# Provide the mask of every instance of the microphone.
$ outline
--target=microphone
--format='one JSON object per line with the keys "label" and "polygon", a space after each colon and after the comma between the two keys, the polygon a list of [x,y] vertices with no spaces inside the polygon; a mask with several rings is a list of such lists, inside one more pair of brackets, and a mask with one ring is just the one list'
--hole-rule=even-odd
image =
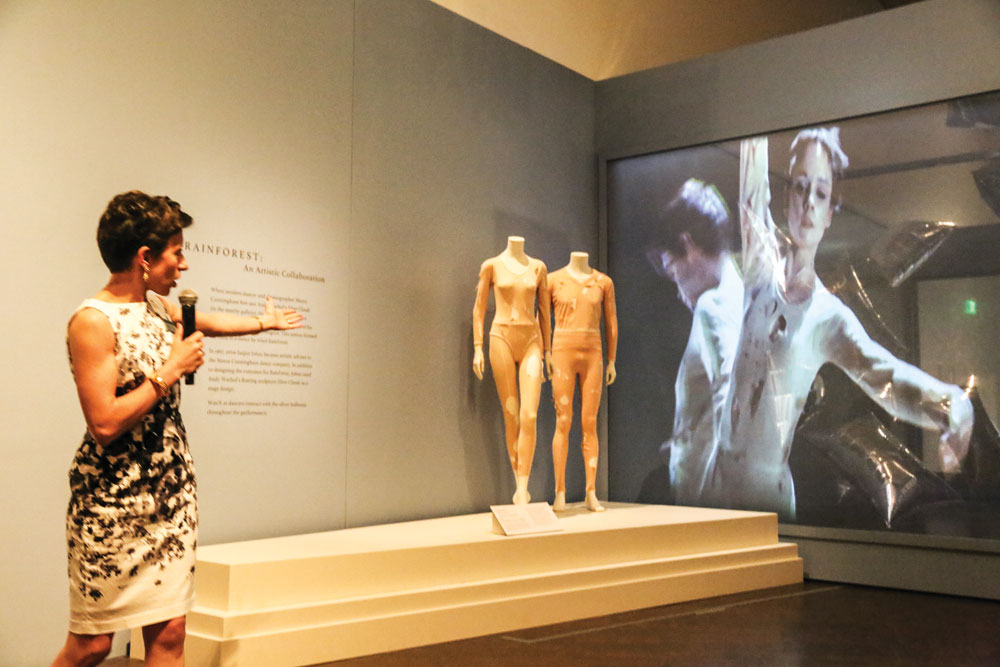
{"label": "microphone", "polygon": [[[182,310],[182,323],[186,338],[196,331],[195,305],[198,297],[196,292],[191,289],[184,289],[178,295]],[[185,375],[185,384],[190,385],[194,384],[195,371],[190,373]]]}

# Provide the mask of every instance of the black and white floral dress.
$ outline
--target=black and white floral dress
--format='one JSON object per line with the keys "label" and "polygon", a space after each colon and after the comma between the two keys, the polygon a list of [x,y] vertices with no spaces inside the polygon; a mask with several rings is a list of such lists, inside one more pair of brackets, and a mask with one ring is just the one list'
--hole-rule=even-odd
{"label": "black and white floral dress", "polygon": [[[186,614],[194,600],[193,580],[197,531],[197,496],[194,470],[179,409],[180,389],[176,383],[166,398],[160,400],[133,428],[102,448],[88,431],[77,451],[69,475],[71,494],[66,521],[70,591],[70,631],[81,634],[97,634],[138,627]],[[146,302],[110,303],[90,298],[74,312],[93,307],[107,316],[115,336],[115,356],[118,368],[117,395],[122,396],[144,382],[169,357],[174,327],[158,297],[150,295]]]}

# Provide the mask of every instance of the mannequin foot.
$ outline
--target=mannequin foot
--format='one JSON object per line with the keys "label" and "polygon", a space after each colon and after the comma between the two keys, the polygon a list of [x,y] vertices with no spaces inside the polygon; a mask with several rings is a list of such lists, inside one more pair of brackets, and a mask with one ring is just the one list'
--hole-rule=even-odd
{"label": "mannequin foot", "polygon": [[588,510],[595,512],[600,512],[605,510],[597,498],[595,491],[588,491],[586,495],[586,499],[585,503]]}
{"label": "mannequin foot", "polygon": [[512,499],[513,504],[518,505],[526,504],[530,503],[531,496],[528,490],[528,476],[518,476],[516,482],[516,490]]}
{"label": "mannequin foot", "polygon": [[566,508],[565,491],[561,492],[557,492],[554,499],[552,506],[554,511],[564,511]]}

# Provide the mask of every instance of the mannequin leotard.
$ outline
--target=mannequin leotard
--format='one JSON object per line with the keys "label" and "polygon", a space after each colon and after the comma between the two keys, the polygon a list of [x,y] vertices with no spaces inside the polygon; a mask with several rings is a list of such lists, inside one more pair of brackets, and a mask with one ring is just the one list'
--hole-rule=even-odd
{"label": "mannequin leotard", "polygon": [[475,306],[473,312],[473,328],[476,351],[473,364],[477,377],[482,377],[483,324],[491,285],[494,293],[496,310],[490,332],[489,359],[505,419],[506,446],[518,486],[512,501],[517,505],[530,502],[527,486],[535,447],[537,411],[544,374],[543,369],[543,352],[547,350],[550,334],[549,301],[545,263],[524,254],[522,237],[509,237],[507,249],[499,255],[485,261],[480,269]]}

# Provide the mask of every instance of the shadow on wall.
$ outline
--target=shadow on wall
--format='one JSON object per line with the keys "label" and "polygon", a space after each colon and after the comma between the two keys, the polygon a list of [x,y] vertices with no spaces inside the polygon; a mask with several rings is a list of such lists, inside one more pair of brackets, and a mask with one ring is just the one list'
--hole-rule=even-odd
{"label": "shadow on wall", "polygon": [[[505,450],[503,418],[498,406],[497,396],[488,362],[482,381],[478,380],[472,371],[473,340],[471,315],[463,321],[464,334],[461,338],[463,343],[459,348],[458,361],[461,404],[457,406],[458,414],[470,416],[459,419],[464,449],[466,476],[470,499],[476,509],[485,509],[491,504],[502,503],[514,493],[514,482]],[[484,479],[489,480],[487,485],[481,484]],[[492,317],[489,311],[486,318]]]}

